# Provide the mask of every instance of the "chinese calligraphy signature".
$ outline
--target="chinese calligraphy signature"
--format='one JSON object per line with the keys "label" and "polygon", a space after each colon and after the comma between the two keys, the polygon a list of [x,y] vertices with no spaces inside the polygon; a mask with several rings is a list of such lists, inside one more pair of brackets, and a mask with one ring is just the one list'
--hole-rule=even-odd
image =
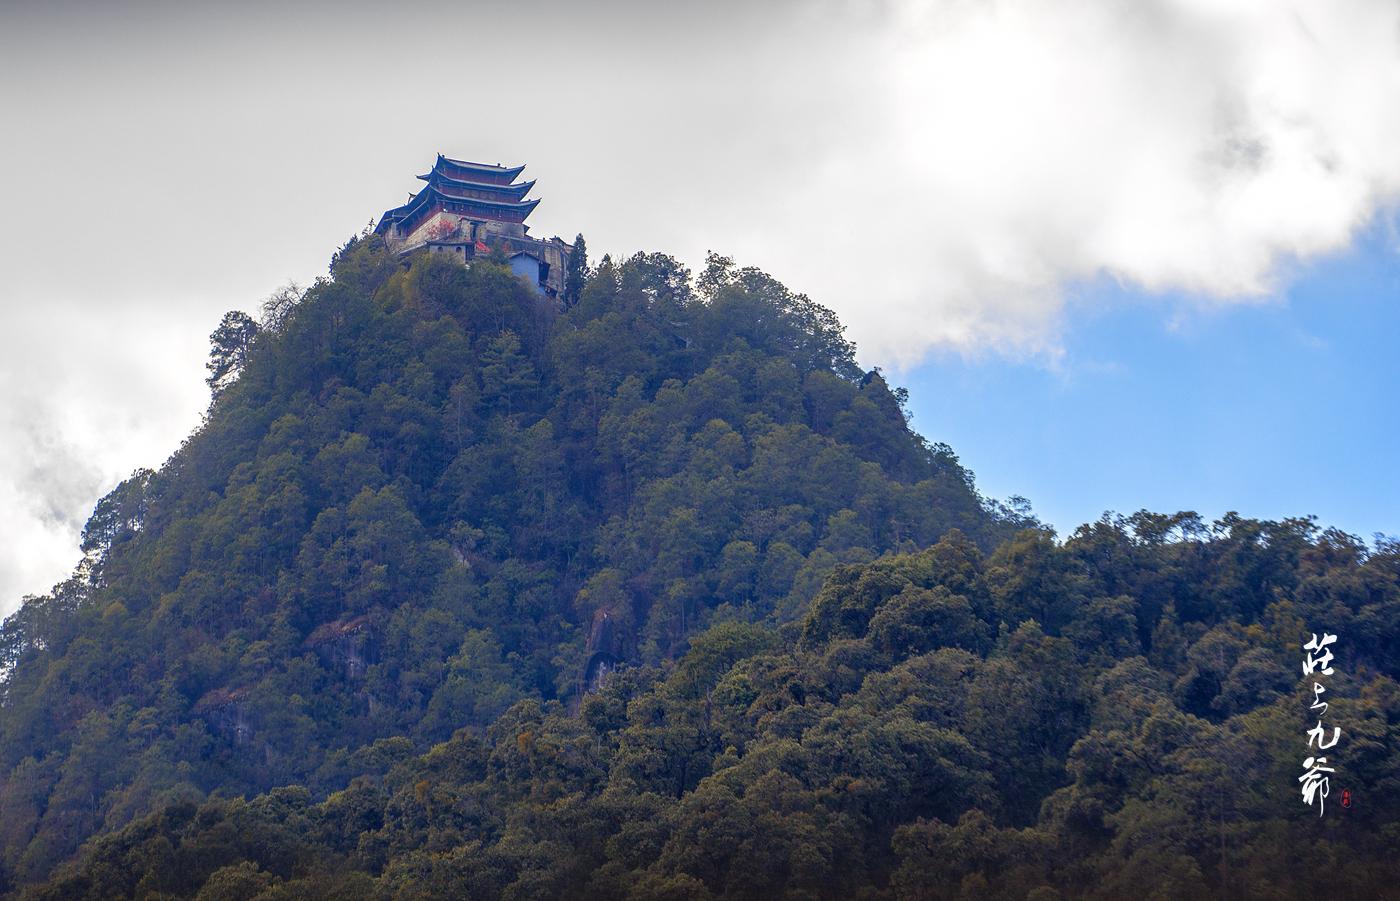
{"label": "chinese calligraphy signature", "polygon": [[[1302,647],[1306,653],[1303,665],[1304,676],[1314,676],[1313,687],[1314,700],[1309,709],[1319,711],[1317,725],[1306,732],[1308,750],[1312,750],[1315,744],[1318,751],[1328,750],[1339,742],[1341,729],[1334,726],[1329,742],[1322,719],[1327,713],[1328,703],[1321,699],[1327,688],[1315,678],[1319,675],[1333,675],[1333,652],[1327,647],[1337,642],[1337,636],[1324,632],[1320,640],[1315,632],[1311,634],[1311,640]],[[1326,799],[1330,790],[1328,774],[1335,773],[1335,767],[1326,766],[1329,758],[1320,756],[1307,756],[1303,763],[1305,773],[1297,780],[1302,783],[1301,792],[1304,802],[1310,806],[1317,801],[1320,816],[1324,813]]]}

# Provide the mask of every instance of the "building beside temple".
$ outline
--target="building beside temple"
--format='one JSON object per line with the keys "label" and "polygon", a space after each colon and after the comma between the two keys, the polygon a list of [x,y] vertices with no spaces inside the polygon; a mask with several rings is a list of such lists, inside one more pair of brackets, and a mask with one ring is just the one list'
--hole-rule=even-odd
{"label": "building beside temple", "polygon": [[402,206],[385,212],[375,229],[391,249],[403,255],[426,246],[429,252],[447,254],[466,264],[500,244],[509,257],[512,270],[531,282],[540,294],[556,298],[562,291],[572,245],[555,236],[547,241],[529,237],[525,220],[540,200],[525,200],[535,181],[516,182],[525,166],[507,167],[474,163],[447,158],[439,154],[431,172],[417,177],[428,184]]}

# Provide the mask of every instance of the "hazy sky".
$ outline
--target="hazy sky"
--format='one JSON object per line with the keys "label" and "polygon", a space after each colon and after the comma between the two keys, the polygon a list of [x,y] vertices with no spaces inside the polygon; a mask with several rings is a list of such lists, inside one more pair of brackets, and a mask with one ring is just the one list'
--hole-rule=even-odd
{"label": "hazy sky", "polygon": [[917,430],[953,444],[989,495],[1025,494],[1062,535],[1105,510],[1182,509],[1272,517],[1313,513],[1353,533],[1400,532],[1400,477],[1396,477],[1396,246],[1393,215],[1400,173],[1400,9],[1392,1],[978,0],[800,3],[455,3],[0,4],[0,311],[0,613],[64,576],[77,561],[76,536],[97,497],[138,466],[158,466],[199,423],[209,334],[227,309],[251,309],[286,280],[312,281],[338,245],[412,191],[437,154],[527,166],[542,202],[529,222],[536,236],[585,234],[593,254],[662,250],[697,267],[710,247],[762,268],[841,314],[866,366],[882,365],[911,390]]}

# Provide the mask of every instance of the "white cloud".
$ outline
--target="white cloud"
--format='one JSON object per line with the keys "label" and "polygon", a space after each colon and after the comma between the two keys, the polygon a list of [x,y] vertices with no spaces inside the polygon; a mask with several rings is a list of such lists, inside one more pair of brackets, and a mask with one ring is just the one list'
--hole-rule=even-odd
{"label": "white cloud", "polygon": [[1379,0],[929,0],[674,4],[456,3],[394,7],[371,3],[211,6],[50,4],[20,12],[0,36],[0,115],[16,138],[0,148],[0,195],[16,214],[0,221],[0,419],[0,613],[67,573],[77,560],[75,528],[98,495],[137,466],[158,466],[198,420],[207,336],[227,308],[250,308],[290,276],[304,283],[322,273],[334,246],[412,189],[436,152],[528,165],[543,203],[531,219],[537,234],[585,232],[594,251],[664,250],[696,266],[710,247],[762,268],[842,314],[866,364],[910,364],[932,349],[1053,354],[1072,287],[1106,276],[1149,291],[1181,289],[1224,302],[1268,298],[1290,261],[1340,248],[1400,187],[1400,6]]}
{"label": "white cloud", "polygon": [[[1041,350],[1054,347],[1068,286],[1105,275],[1149,291],[1183,290],[1226,301],[1258,298],[1276,289],[1282,263],[1343,247],[1379,206],[1394,200],[1400,175],[1400,6],[1356,0],[1299,3],[1075,0],[951,1],[892,5],[877,40],[862,48],[866,105],[848,139],[833,147],[780,227],[789,237],[778,252],[787,268],[818,268],[832,304],[840,308],[867,355],[912,362],[933,346]],[[831,229],[830,198],[842,198],[834,213],[856,227]]]}
{"label": "white cloud", "polygon": [[17,607],[21,594],[45,592],[53,583],[67,576],[79,561],[78,538],[97,498],[138,467],[158,466],[198,423],[199,410],[208,397],[198,376],[206,351],[202,343],[192,347],[182,337],[192,326],[176,313],[158,323],[123,323],[124,310],[92,311],[55,303],[42,308],[7,308],[0,350],[6,363],[0,372],[0,557],[0,616]]}

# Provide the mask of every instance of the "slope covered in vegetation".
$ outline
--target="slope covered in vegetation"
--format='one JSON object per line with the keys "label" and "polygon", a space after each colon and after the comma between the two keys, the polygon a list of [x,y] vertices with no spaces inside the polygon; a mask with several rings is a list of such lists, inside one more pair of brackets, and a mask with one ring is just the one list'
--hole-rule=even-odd
{"label": "slope covered in vegetation", "polygon": [[[423,254],[403,264],[374,237],[360,236],[334,257],[330,278],[270,308],[261,328],[232,315],[216,334],[208,422],[157,472],[139,472],[101,502],[84,535],[85,560],[74,579],[25,604],[0,630],[4,700],[0,712],[0,874],[10,887],[40,879],[89,841],[177,800],[243,796],[295,784],[321,797],[465,730],[481,737],[502,713],[569,709],[615,665],[629,665],[639,693],[714,624],[772,637],[796,627],[832,568],[928,547],[955,528],[986,552],[1032,521],[981,499],[949,448],[929,445],[907,429],[898,398],[877,372],[862,373],[832,314],[759,272],[715,256],[697,280],[665,255],[642,255],[597,267],[566,311],[541,299],[497,258],[468,268]],[[688,792],[709,766],[695,763],[671,789]]]}
{"label": "slope covered in vegetation", "polygon": [[[465,729],[420,757],[405,739],[380,739],[363,756],[369,772],[319,804],[304,786],[282,787],[256,798],[176,803],[96,842],[85,864],[25,893],[25,899],[193,898],[284,899],[899,899],[1303,899],[1396,897],[1400,757],[1396,638],[1400,548],[1388,543],[1374,554],[1337,532],[1318,534],[1308,521],[1269,523],[1232,518],[1207,531],[1193,516],[1139,516],[1086,526],[1064,545],[1029,529],[986,558],[957,531],[929,549],[835,568],[802,624],[773,629],[730,620],[698,634],[678,662],[621,669],[571,717],[558,702],[520,701],[482,734]],[[1315,678],[1327,684],[1326,722],[1343,733],[1329,753],[1338,775],[1323,817],[1298,796]],[[1332,675],[1298,679],[1308,622],[1326,622],[1340,637]]]}
{"label": "slope covered in vegetation", "polygon": [[[1394,898],[1400,881],[1400,546],[1317,530],[1311,520],[1202,522],[1193,513],[1104,518],[1061,542],[1028,517],[981,500],[950,451],[913,436],[879,372],[861,373],[832,315],[764,275],[715,257],[697,280],[663,255],[602,263],[563,312],[543,303],[498,260],[471,268],[422,256],[402,264],[367,237],[338,253],[328,280],[271,308],[261,330],[234,316],[216,333],[209,421],[159,472],[140,473],[102,501],[88,527],[80,572],[48,597],[30,599],[0,630],[5,678],[0,718],[0,849],[6,888],[22,899],[850,899],[1262,898]],[[1335,738],[1330,796],[1304,804],[1299,783],[1323,718]],[[1334,672],[1302,678],[1303,642],[1322,632],[1336,634]]]}

